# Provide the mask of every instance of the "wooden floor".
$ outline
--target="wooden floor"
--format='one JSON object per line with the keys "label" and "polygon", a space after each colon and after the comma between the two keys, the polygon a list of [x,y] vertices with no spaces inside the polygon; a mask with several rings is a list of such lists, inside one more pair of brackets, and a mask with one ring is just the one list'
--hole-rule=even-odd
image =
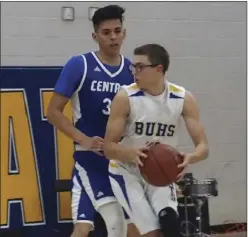
{"label": "wooden floor", "polygon": [[247,237],[247,232],[232,232],[234,233],[222,234],[216,234],[210,236],[214,237]]}

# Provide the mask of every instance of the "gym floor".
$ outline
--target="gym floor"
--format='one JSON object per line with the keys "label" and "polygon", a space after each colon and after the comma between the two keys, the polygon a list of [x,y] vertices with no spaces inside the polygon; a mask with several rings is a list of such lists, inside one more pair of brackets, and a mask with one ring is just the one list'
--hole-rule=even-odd
{"label": "gym floor", "polygon": [[211,236],[213,237],[246,237],[247,236],[247,232],[232,232],[234,233],[222,234],[215,234]]}

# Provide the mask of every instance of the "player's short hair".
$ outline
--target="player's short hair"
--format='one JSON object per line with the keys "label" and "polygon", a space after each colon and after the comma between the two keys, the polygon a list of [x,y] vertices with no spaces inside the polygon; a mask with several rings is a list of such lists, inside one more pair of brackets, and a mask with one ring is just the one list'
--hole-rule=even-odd
{"label": "player's short hair", "polygon": [[170,58],[168,53],[164,47],[160,45],[156,44],[145,44],[134,49],[134,55],[146,55],[151,63],[154,65],[162,65],[163,67],[163,72],[165,75],[165,73],[168,69],[170,62]]}
{"label": "player's short hair", "polygon": [[123,14],[125,13],[125,9],[121,7],[118,5],[109,5],[101,8],[100,8],[97,10],[95,12],[92,19],[93,25],[95,30],[97,30],[97,29],[101,23],[107,20],[119,19],[123,24],[123,18],[124,20]]}

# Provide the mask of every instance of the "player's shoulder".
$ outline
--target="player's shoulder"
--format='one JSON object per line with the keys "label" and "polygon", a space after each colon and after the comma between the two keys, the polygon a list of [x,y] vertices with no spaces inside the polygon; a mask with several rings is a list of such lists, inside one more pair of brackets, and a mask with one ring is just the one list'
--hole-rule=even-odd
{"label": "player's shoulder", "polygon": [[84,64],[85,63],[84,60],[85,62],[84,54],[76,54],[78,55],[73,55],[67,60],[67,64],[80,65]]}
{"label": "player's shoulder", "polygon": [[174,83],[168,81],[167,84],[168,82],[168,87],[170,95],[170,98],[175,98],[179,97],[180,99],[180,97],[184,98],[185,96],[185,92],[186,92],[185,88]]}
{"label": "player's shoulder", "polygon": [[72,55],[74,56],[70,56],[64,64],[63,66],[63,70],[64,74],[69,75],[71,76],[72,74],[75,75],[78,73],[83,73],[85,71],[86,65],[85,59],[81,56],[83,55]]}
{"label": "player's shoulder", "polygon": [[175,92],[181,92],[185,91],[185,88],[176,84],[169,81],[168,80],[168,84],[170,91]]}
{"label": "player's shoulder", "polygon": [[137,84],[138,83],[133,83],[129,85],[125,85],[121,87],[126,91],[126,92],[128,96],[128,97],[143,96],[144,96],[144,94],[142,90],[141,90]]}
{"label": "player's shoulder", "polygon": [[83,53],[79,55],[79,56],[87,58],[89,57],[93,58],[95,54],[96,57],[96,55],[94,51],[89,51],[84,53]]}
{"label": "player's shoulder", "polygon": [[85,59],[90,58],[88,57],[93,57],[92,54],[94,52],[90,51],[88,52],[76,54],[72,56],[71,57],[70,59],[82,61]]}
{"label": "player's shoulder", "polygon": [[80,68],[80,69],[85,71],[85,70],[87,71],[88,66],[92,59],[93,58],[91,50],[90,52],[76,54],[70,57],[67,62],[66,65],[69,65],[72,69],[72,67],[75,68]]}

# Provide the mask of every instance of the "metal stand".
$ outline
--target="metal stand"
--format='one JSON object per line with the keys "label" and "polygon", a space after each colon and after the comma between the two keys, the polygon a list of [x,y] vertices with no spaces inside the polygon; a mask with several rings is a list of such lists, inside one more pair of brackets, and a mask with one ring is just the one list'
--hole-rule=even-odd
{"label": "metal stand", "polygon": [[185,231],[186,237],[190,236],[189,235],[189,226],[188,215],[187,200],[188,199],[185,195],[184,199],[185,213]]}
{"label": "metal stand", "polygon": [[196,212],[196,216],[197,226],[196,231],[194,235],[196,237],[205,237],[210,236],[202,232],[202,207],[204,204],[204,203],[207,199],[207,197],[194,197],[192,198],[194,205],[195,203]]}
{"label": "metal stand", "polygon": [[[185,176],[182,180],[177,183],[179,185],[183,192],[184,197],[185,215],[185,232],[181,232],[182,235],[186,237],[192,236],[197,237],[210,237],[209,235],[202,232],[202,208],[204,204],[208,199],[210,197],[214,197],[218,196],[217,186],[217,182],[216,179],[210,179],[210,178],[202,180],[198,180],[194,179],[192,173],[189,173],[185,175]],[[196,211],[196,226],[194,226],[194,232],[190,233],[189,225],[190,225],[188,214],[187,206],[187,198],[191,198],[192,201]]]}

